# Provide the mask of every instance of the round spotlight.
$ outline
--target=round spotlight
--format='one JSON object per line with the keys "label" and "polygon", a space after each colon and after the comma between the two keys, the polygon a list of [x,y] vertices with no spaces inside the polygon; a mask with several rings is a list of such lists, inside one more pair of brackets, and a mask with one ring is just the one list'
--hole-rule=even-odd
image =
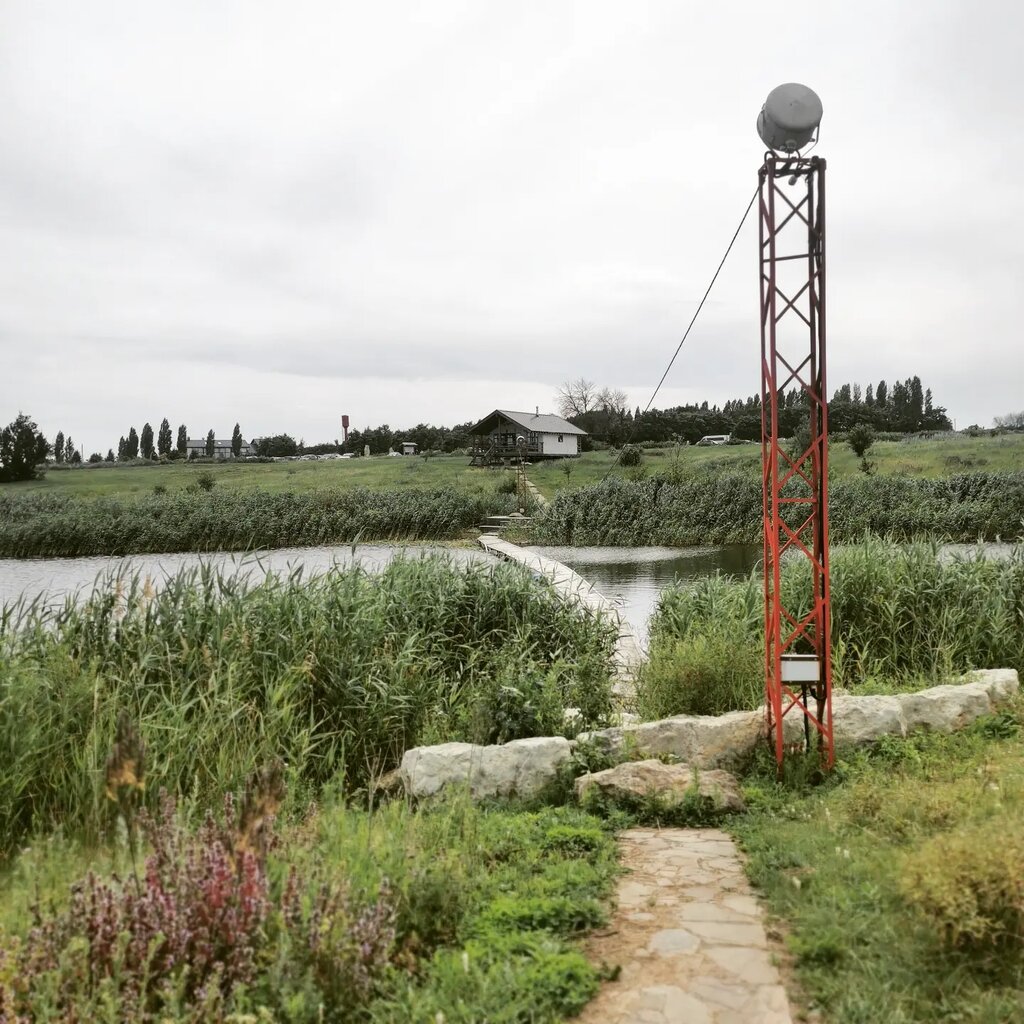
{"label": "round spotlight", "polygon": [[802,84],[788,83],[777,87],[770,92],[757,119],[757,131],[762,140],[771,150],[789,153],[797,152],[812,140],[821,120],[823,113],[821,101],[815,92]]}

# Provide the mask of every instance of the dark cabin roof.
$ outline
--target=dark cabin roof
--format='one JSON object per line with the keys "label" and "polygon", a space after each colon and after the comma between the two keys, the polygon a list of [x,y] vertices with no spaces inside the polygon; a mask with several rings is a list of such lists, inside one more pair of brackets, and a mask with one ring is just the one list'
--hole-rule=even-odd
{"label": "dark cabin roof", "polygon": [[486,434],[498,426],[498,417],[502,416],[529,432],[548,433],[556,433],[587,436],[587,432],[577,427],[561,417],[550,414],[537,414],[501,409],[497,409],[483,419],[472,428],[471,434]]}

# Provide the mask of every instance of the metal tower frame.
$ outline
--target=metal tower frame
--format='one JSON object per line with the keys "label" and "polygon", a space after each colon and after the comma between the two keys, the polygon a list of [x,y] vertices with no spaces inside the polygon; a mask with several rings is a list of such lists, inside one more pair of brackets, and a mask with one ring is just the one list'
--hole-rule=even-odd
{"label": "metal tower frame", "polygon": [[[825,161],[818,158],[785,157],[769,152],[759,173],[760,246],[759,257],[762,370],[762,463],[763,475],[765,663],[767,733],[780,767],[787,749],[811,749],[815,736],[823,764],[830,768],[834,760],[832,716],[828,515],[828,415],[826,395],[825,219]],[[796,387],[809,430],[796,451],[779,443],[779,409],[788,388]],[[782,595],[780,584],[782,560],[805,560],[809,567],[804,593]]]}

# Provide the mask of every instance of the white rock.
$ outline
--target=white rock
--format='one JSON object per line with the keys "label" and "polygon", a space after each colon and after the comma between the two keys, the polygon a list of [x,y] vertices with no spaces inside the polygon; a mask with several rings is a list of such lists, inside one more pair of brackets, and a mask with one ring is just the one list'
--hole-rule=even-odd
{"label": "white rock", "polygon": [[674,755],[687,763],[700,768],[735,767],[750,755],[763,734],[764,715],[758,711],[737,711],[718,716],[678,716],[657,721],[597,731],[583,735],[579,739],[592,741],[613,752],[619,752],[630,745],[643,752]]}
{"label": "white rock", "polygon": [[989,669],[975,671],[965,677],[965,682],[977,682],[985,685],[988,690],[993,706],[997,707],[1010,700],[1021,690],[1017,671],[1013,669]]}
{"label": "white rock", "polygon": [[533,796],[556,778],[559,767],[570,758],[571,750],[570,742],[562,737],[537,737],[518,740],[502,745],[482,746],[465,743],[450,743],[411,749],[405,753],[399,768],[407,794],[417,798],[433,796],[450,785],[468,785],[473,798],[520,796]]}
{"label": "white rock", "polygon": [[900,698],[895,696],[839,696],[832,699],[834,741],[837,747],[862,745],[873,742],[885,735],[905,736],[906,730]]}
{"label": "white rock", "polygon": [[989,687],[983,682],[936,686],[919,692],[899,695],[907,731],[922,729],[933,731],[950,732],[963,728],[979,717],[993,711]]}
{"label": "white rock", "polygon": [[714,770],[695,772],[691,766],[683,764],[667,765],[655,759],[624,763],[599,772],[580,776],[575,783],[575,791],[578,798],[583,799],[587,793],[596,790],[613,799],[641,799],[654,796],[670,806],[682,801],[686,793],[696,785],[700,794],[710,797],[719,809],[734,812],[743,810],[745,806],[735,777],[726,771]]}

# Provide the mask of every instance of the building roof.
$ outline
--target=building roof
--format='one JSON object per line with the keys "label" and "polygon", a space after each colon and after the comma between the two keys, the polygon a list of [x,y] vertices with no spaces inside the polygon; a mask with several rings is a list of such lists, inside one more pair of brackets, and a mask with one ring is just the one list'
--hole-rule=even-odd
{"label": "building roof", "polygon": [[587,436],[587,432],[574,425],[561,417],[551,414],[540,414],[500,409],[496,409],[473,427],[471,433],[489,433],[497,424],[497,416],[502,416],[529,432],[548,433],[556,433]]}

